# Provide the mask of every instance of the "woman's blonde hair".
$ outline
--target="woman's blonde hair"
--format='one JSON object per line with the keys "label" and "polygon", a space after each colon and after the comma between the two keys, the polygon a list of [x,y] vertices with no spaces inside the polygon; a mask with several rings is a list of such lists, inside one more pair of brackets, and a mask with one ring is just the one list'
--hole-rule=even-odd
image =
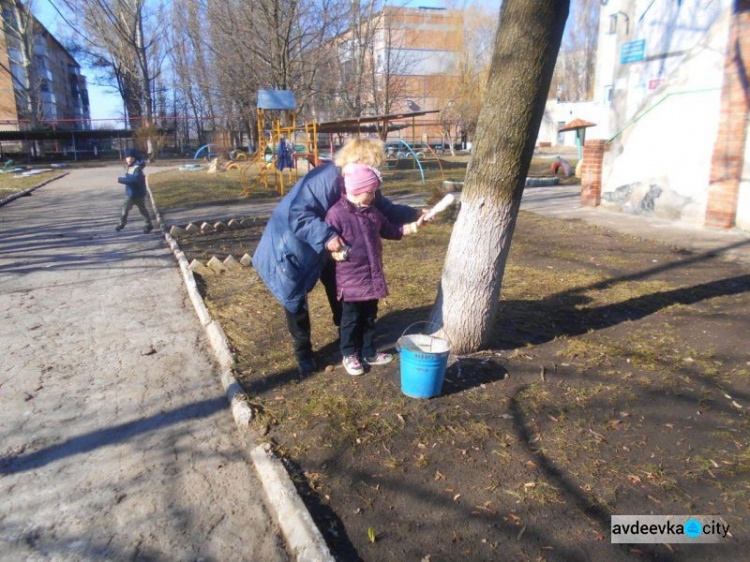
{"label": "woman's blonde hair", "polygon": [[335,163],[337,167],[342,167],[349,163],[357,163],[367,165],[376,168],[380,166],[385,160],[385,145],[381,140],[373,138],[364,138],[359,137],[349,139],[341,149],[335,154]]}

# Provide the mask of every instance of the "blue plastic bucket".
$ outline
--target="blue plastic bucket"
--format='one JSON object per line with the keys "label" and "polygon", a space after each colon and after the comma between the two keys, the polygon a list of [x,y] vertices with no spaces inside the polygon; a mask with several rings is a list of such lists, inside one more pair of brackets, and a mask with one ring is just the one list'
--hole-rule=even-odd
{"label": "blue plastic bucket", "polygon": [[401,387],[402,393],[412,398],[431,398],[437,396],[441,393],[451,346],[448,340],[429,335],[418,334],[416,335],[404,335],[397,341],[400,353]]}

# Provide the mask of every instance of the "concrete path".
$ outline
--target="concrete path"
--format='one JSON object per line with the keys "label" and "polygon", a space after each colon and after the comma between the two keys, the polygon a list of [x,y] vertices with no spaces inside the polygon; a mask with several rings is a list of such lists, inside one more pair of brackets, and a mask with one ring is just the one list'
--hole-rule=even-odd
{"label": "concrete path", "polygon": [[677,221],[613,211],[602,208],[588,208],[580,206],[580,185],[525,189],[521,208],[544,216],[570,220],[581,220],[594,225],[639,238],[653,240],[679,248],[687,249],[700,253],[710,252],[738,262],[750,265],[750,233],[736,228],[724,230],[706,228]]}
{"label": "concrete path", "polygon": [[176,262],[159,234],[141,235],[143,221],[135,208],[125,231],[114,233],[125,190],[114,182],[122,167],[73,170],[70,175],[0,208],[0,339],[3,351],[0,366],[0,560],[288,560],[281,538],[263,504],[263,492],[231,416],[203,332],[184,291]]}

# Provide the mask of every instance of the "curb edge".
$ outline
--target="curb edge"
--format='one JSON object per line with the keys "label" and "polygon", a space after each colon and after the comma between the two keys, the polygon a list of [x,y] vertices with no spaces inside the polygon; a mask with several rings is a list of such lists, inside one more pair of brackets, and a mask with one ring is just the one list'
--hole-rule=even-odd
{"label": "curb edge", "polygon": [[[281,460],[271,452],[270,444],[257,446],[249,453],[264,490],[267,504],[284,536],[291,555],[299,562],[335,562],[320,531],[315,524]],[[221,384],[225,391],[236,425],[242,430],[247,429],[254,416],[249,403],[249,398],[232,372],[236,363],[220,323],[212,318],[198,290],[196,282],[185,255],[180,249],[177,241],[170,235],[154,200],[147,178],[147,190],[160,230],[178,262],[187,291],[221,368]]]}

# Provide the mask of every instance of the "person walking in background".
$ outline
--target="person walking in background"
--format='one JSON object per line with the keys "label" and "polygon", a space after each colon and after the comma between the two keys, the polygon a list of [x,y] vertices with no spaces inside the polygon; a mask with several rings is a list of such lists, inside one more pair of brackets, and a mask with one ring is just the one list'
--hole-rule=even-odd
{"label": "person walking in background", "polygon": [[153,229],[153,225],[145,201],[147,193],[146,184],[146,180],[143,170],[145,164],[134,149],[127,149],[124,154],[127,167],[125,176],[119,177],[117,182],[126,186],[126,199],[122,208],[120,221],[115,230],[119,232],[124,228],[127,222],[128,215],[133,206],[137,206],[146,223],[143,232],[150,233]]}
{"label": "person walking in background", "polygon": [[[301,178],[273,211],[252,260],[254,268],[271,292],[284,307],[288,329],[292,337],[299,372],[302,376],[316,370],[311,341],[311,330],[307,296],[320,278],[325,288],[335,325],[339,327],[341,316],[341,304],[338,300],[335,282],[335,269],[328,253],[340,251],[344,243],[337,232],[324,220],[327,212],[341,197],[343,188],[342,167],[351,162],[378,167],[385,159],[384,145],[380,140],[368,138],[353,138],[336,154],[335,161],[317,167]],[[409,206],[394,204],[377,191],[372,205],[378,209],[393,223],[401,224],[415,222],[422,212]]]}
{"label": "person walking in background", "polygon": [[375,324],[378,308],[378,300],[388,295],[382,261],[382,238],[399,240],[405,235],[416,233],[418,228],[422,224],[423,218],[409,224],[399,225],[392,223],[373,204],[382,180],[378,171],[369,166],[349,162],[343,169],[345,193],[326,215],[326,221],[338,232],[346,245],[343,251],[332,253],[335,260],[337,297],[342,303],[342,313],[340,327],[340,343],[344,366],[349,375],[360,375],[364,373],[362,361],[371,366],[388,364],[393,355],[377,351],[375,345]]}

